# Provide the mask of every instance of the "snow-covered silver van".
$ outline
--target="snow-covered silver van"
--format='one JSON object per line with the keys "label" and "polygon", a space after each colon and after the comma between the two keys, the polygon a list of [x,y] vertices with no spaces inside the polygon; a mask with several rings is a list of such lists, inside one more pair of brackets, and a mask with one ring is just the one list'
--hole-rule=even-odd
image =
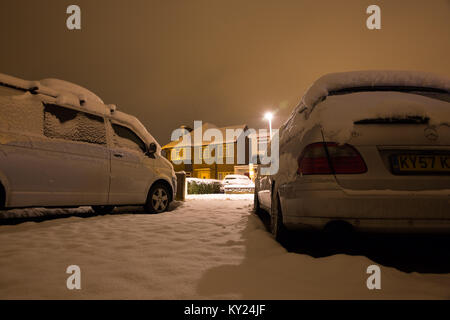
{"label": "snow-covered silver van", "polygon": [[161,154],[161,147],[140,122],[135,117],[116,110],[115,105],[107,105],[98,97],[88,90],[74,84],[60,80],[48,79],[37,81],[28,81],[5,75],[0,73],[0,206],[4,208],[82,206],[91,206],[97,213],[107,213],[112,211],[115,206],[130,205],[144,205],[147,212],[158,213],[167,210],[176,189],[176,178],[172,165]]}

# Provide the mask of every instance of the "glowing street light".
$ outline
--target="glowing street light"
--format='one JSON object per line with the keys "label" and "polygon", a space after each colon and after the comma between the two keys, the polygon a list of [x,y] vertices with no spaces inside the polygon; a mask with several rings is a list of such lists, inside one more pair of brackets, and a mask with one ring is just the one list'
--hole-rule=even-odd
{"label": "glowing street light", "polygon": [[272,122],[273,114],[271,112],[267,112],[266,114],[265,112],[264,119],[265,119],[269,121],[269,128],[270,140],[272,136],[272,125],[271,120]]}

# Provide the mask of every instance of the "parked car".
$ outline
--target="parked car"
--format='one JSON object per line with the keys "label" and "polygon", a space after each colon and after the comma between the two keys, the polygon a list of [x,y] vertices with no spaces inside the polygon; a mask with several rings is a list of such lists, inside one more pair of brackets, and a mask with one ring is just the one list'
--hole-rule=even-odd
{"label": "parked car", "polygon": [[104,213],[111,212],[115,206],[130,205],[143,205],[148,212],[157,213],[167,210],[176,190],[176,178],[172,165],[160,153],[161,149],[159,145],[142,124],[135,117],[119,111],[112,105],[105,105],[101,99],[88,90],[64,81],[51,79],[37,81],[28,81],[0,74],[0,206],[4,208],[82,206],[91,206],[97,212]]}
{"label": "parked car", "polygon": [[279,240],[284,238],[287,230],[300,229],[347,229],[382,232],[450,232],[450,79],[421,72],[377,71],[364,71],[325,75],[311,86],[279,132],[279,171],[271,175],[261,175],[261,166],[258,170],[255,183],[255,210],[265,209],[270,212],[272,234]]}
{"label": "parked car", "polygon": [[253,193],[254,191],[254,184],[252,180],[248,177],[245,175],[238,175],[234,174],[232,175],[228,175],[222,180],[221,191],[221,192],[228,193],[249,193],[247,192]]}

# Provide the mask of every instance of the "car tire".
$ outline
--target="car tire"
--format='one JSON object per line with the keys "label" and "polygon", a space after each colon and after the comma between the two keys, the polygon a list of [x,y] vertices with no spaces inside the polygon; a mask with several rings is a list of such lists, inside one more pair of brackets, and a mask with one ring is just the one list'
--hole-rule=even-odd
{"label": "car tire", "polygon": [[156,183],[158,184],[153,185],[150,190],[147,199],[146,203],[144,206],[145,212],[153,214],[161,213],[167,211],[170,203],[170,195],[169,190],[166,185],[160,183]]}
{"label": "car tire", "polygon": [[285,227],[283,223],[283,219],[281,207],[278,194],[277,194],[272,202],[271,209],[271,232],[275,240],[281,243],[282,244],[288,240],[288,231]]}
{"label": "car tire", "polygon": [[105,205],[103,206],[93,206],[91,207],[93,211],[97,214],[109,214],[114,210],[115,206],[109,205]]}

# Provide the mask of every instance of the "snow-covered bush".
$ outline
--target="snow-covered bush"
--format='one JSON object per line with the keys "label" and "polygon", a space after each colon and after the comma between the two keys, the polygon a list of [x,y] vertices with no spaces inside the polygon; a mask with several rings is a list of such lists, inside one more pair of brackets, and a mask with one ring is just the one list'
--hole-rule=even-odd
{"label": "snow-covered bush", "polygon": [[203,179],[191,178],[187,178],[187,193],[190,194],[215,194],[220,193],[221,181],[212,179]]}

